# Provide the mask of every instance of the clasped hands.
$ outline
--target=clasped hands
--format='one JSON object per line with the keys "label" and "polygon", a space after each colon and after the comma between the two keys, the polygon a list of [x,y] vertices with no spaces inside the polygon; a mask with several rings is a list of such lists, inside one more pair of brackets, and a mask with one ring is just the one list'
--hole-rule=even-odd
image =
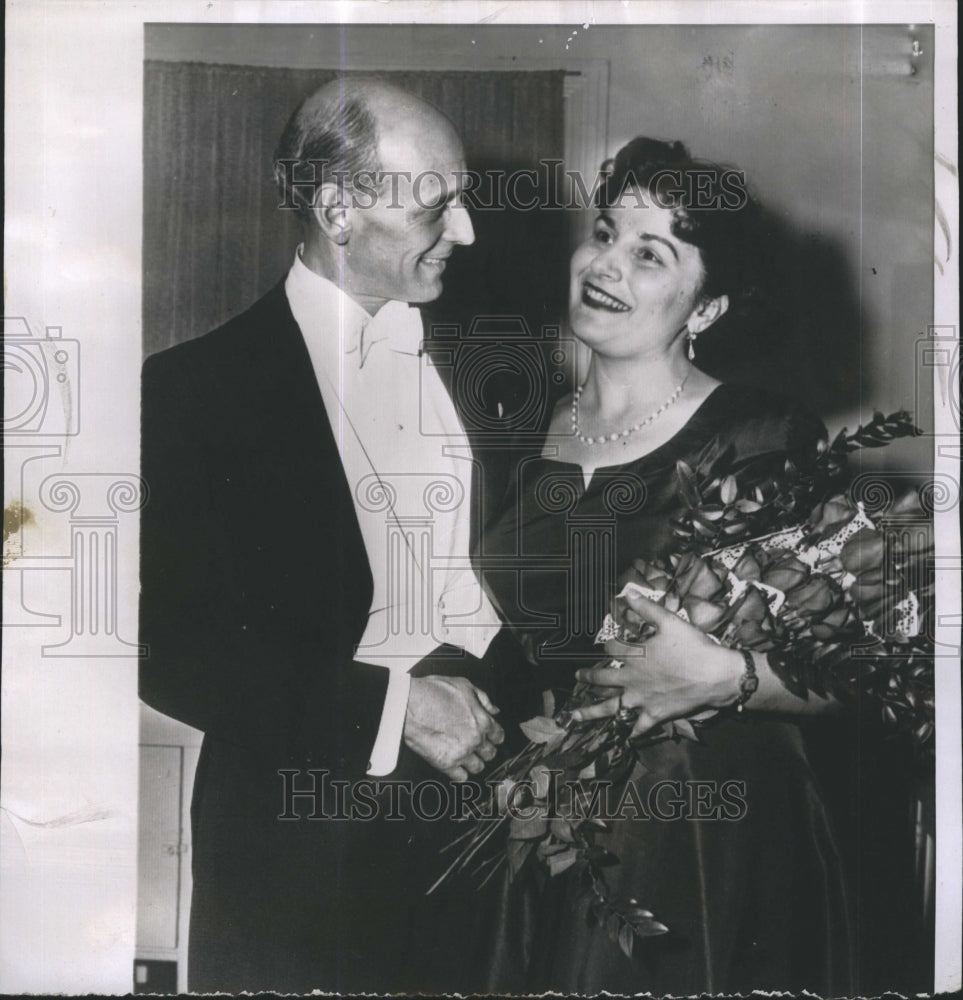
{"label": "clasped hands", "polygon": [[[735,703],[740,695],[739,682],[745,668],[742,654],[715,643],[696,627],[682,620],[659,604],[631,592],[618,598],[625,604],[619,615],[623,624],[635,628],[648,624],[648,636],[643,643],[632,643],[617,639],[607,641],[604,649],[611,659],[591,668],[579,670],[576,675],[579,680],[606,691],[607,696],[595,704],[573,711],[572,716],[577,722],[611,716],[621,708],[637,710],[638,714],[630,735],[638,736],[669,720],[688,717],[706,710],[724,708]],[[611,667],[612,659],[622,667]]]}
{"label": "clasped hands", "polygon": [[[624,607],[619,614],[625,626],[650,625],[644,644],[611,639],[604,646],[610,660],[577,672],[577,679],[604,691],[607,697],[571,713],[576,722],[614,716],[622,707],[638,711],[630,736],[639,736],[664,722],[734,705],[740,694],[740,681],[745,668],[742,654],[712,642],[705,634],[656,603],[632,592],[621,596]],[[431,676],[412,679],[404,731],[405,744],[454,781],[466,781],[469,774],[480,774],[506,736],[494,717],[499,712],[483,691],[464,678]],[[623,665],[618,668],[611,665],[612,659]]]}
{"label": "clasped hands", "polygon": [[428,676],[412,679],[404,729],[404,740],[407,745],[429,763],[455,781],[466,781],[469,774],[479,774],[496,755],[498,746],[505,740],[504,731],[494,717],[499,712],[484,692],[463,677]]}

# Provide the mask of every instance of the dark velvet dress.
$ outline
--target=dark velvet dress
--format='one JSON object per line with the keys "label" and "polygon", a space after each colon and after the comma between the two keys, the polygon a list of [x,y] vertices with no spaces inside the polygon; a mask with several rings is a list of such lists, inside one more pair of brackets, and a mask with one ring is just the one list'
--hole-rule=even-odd
{"label": "dark velvet dress", "polygon": [[[656,815],[618,820],[601,840],[621,859],[607,874],[611,895],[635,899],[671,929],[664,935],[637,942],[630,960],[600,927],[588,928],[572,872],[551,878],[532,861],[511,885],[504,884],[502,920],[491,941],[491,990],[679,994],[807,989],[824,996],[844,994],[850,986],[850,947],[843,873],[831,826],[797,726],[791,720],[748,714],[717,719],[704,730],[702,743],[668,741],[646,748],[633,776],[643,803],[656,801]],[[597,469],[586,489],[580,467],[542,456],[539,442],[522,452],[502,513],[485,533],[486,585],[534,660],[543,685],[564,691],[578,667],[594,663],[605,654],[593,641],[619,576],[635,559],[665,556],[671,549],[670,517],[680,509],[674,469],[677,459],[693,460],[716,435],[741,458],[774,462],[774,467],[824,433],[821,423],[797,406],[760,392],[725,385],[715,389],[680,432],[649,455],[623,465]],[[744,816],[700,818],[693,798],[700,782],[729,783],[744,803]]]}

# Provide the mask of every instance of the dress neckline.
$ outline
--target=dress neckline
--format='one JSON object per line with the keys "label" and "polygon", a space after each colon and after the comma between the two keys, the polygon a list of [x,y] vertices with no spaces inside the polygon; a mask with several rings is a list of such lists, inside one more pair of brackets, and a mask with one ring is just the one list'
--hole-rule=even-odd
{"label": "dress neckline", "polygon": [[691,433],[698,423],[704,419],[704,412],[711,402],[715,402],[721,394],[720,390],[732,388],[728,383],[719,383],[706,396],[683,425],[669,438],[651,451],[624,462],[595,467],[587,477],[585,467],[579,463],[556,458],[542,454],[538,456],[545,461],[578,469],[581,474],[586,493],[598,473],[621,471],[641,463],[651,463],[659,460],[667,453],[678,450],[685,436]]}

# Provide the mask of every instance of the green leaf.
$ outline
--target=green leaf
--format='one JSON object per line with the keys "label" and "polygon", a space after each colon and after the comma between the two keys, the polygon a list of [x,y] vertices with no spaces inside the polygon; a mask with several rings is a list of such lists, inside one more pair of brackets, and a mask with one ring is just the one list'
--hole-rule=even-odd
{"label": "green leaf", "polygon": [[684,460],[678,460],[676,467],[680,485],[680,491],[688,507],[698,507],[702,499],[699,491],[695,474],[690,466]]}
{"label": "green leaf", "polygon": [[[538,856],[545,859],[569,849],[565,843],[557,842],[553,837],[549,836],[538,842],[537,847],[537,852]],[[526,841],[523,843],[533,843],[533,841]]]}
{"label": "green leaf", "polygon": [[720,497],[723,503],[729,504],[736,500],[738,493],[738,485],[735,476],[730,474],[725,477],[722,481],[720,489]]}
{"label": "green leaf", "polygon": [[537,716],[519,724],[523,733],[532,743],[545,744],[557,739],[562,738],[566,735],[566,731],[557,725],[552,718]]}
{"label": "green leaf", "polygon": [[513,878],[520,870],[536,845],[534,840],[515,840],[509,839],[507,846],[507,852],[510,874],[510,878]]}
{"label": "green leaf", "polygon": [[641,937],[648,937],[661,935],[667,933],[669,929],[667,926],[656,920],[652,919],[641,918],[630,922],[636,934]]}
{"label": "green leaf", "polygon": [[634,940],[634,936],[632,928],[627,923],[622,925],[618,937],[618,942],[621,949],[626,956],[631,960]]}
{"label": "green leaf", "polygon": [[570,844],[574,841],[571,825],[568,819],[560,817],[550,820],[550,829],[553,835],[560,840]]}
{"label": "green leaf", "polygon": [[534,765],[529,773],[529,780],[531,780],[534,786],[533,795],[535,799],[542,800],[547,798],[551,783],[551,776],[547,767],[543,764]]}
{"label": "green leaf", "polygon": [[554,876],[558,875],[572,867],[576,862],[578,858],[578,851],[574,848],[569,848],[560,853],[554,854],[547,859],[550,875]]}
{"label": "green leaf", "polygon": [[673,720],[673,724],[676,734],[695,742],[701,742],[700,738],[691,722],[683,718]]}
{"label": "green leaf", "polygon": [[693,517],[705,522],[713,522],[722,518],[724,513],[723,509],[717,506],[705,506],[698,511],[693,513]]}

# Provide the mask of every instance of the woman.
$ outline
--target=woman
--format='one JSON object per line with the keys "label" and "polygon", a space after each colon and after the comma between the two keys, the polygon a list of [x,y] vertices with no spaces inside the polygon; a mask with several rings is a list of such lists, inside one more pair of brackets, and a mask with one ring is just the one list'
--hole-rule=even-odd
{"label": "woman", "polygon": [[[717,646],[694,628],[640,597],[631,599],[630,620],[654,622],[656,633],[641,647],[612,639],[605,649],[615,663],[599,666],[600,647],[592,644],[620,575],[638,558],[662,558],[672,551],[671,517],[682,508],[675,474],[678,459],[693,463],[711,441],[734,450],[736,460],[783,466],[787,456],[805,456],[825,431],[819,421],[791,402],[757,390],[721,384],[694,365],[696,342],[748,291],[749,262],[759,249],[755,211],[732,173],[691,159],[683,145],[639,138],[620,150],[601,189],[592,234],[576,251],[571,261],[570,330],[593,353],[583,383],[556,407],[540,449],[520,461],[503,512],[485,533],[486,557],[516,556],[521,570],[489,570],[485,580],[506,621],[513,622],[547,688],[570,688],[574,677],[612,689],[610,696],[576,716],[582,719],[613,714],[621,706],[639,711],[634,733],[709,709],[721,711],[699,743],[666,741],[643,748],[634,779],[644,803],[660,782],[665,794],[655,816],[616,821],[606,844],[621,860],[609,879],[612,893],[649,907],[670,933],[638,942],[630,960],[600,927],[588,927],[574,879],[528,870],[528,894],[516,883],[509,888],[491,989],[674,994],[772,989],[839,994],[849,987],[849,947],[840,863],[829,824],[792,715],[832,709],[831,701],[798,699],[782,686],[764,660]],[[741,791],[745,808],[737,818],[700,817],[692,796],[713,795],[725,781]]]}

